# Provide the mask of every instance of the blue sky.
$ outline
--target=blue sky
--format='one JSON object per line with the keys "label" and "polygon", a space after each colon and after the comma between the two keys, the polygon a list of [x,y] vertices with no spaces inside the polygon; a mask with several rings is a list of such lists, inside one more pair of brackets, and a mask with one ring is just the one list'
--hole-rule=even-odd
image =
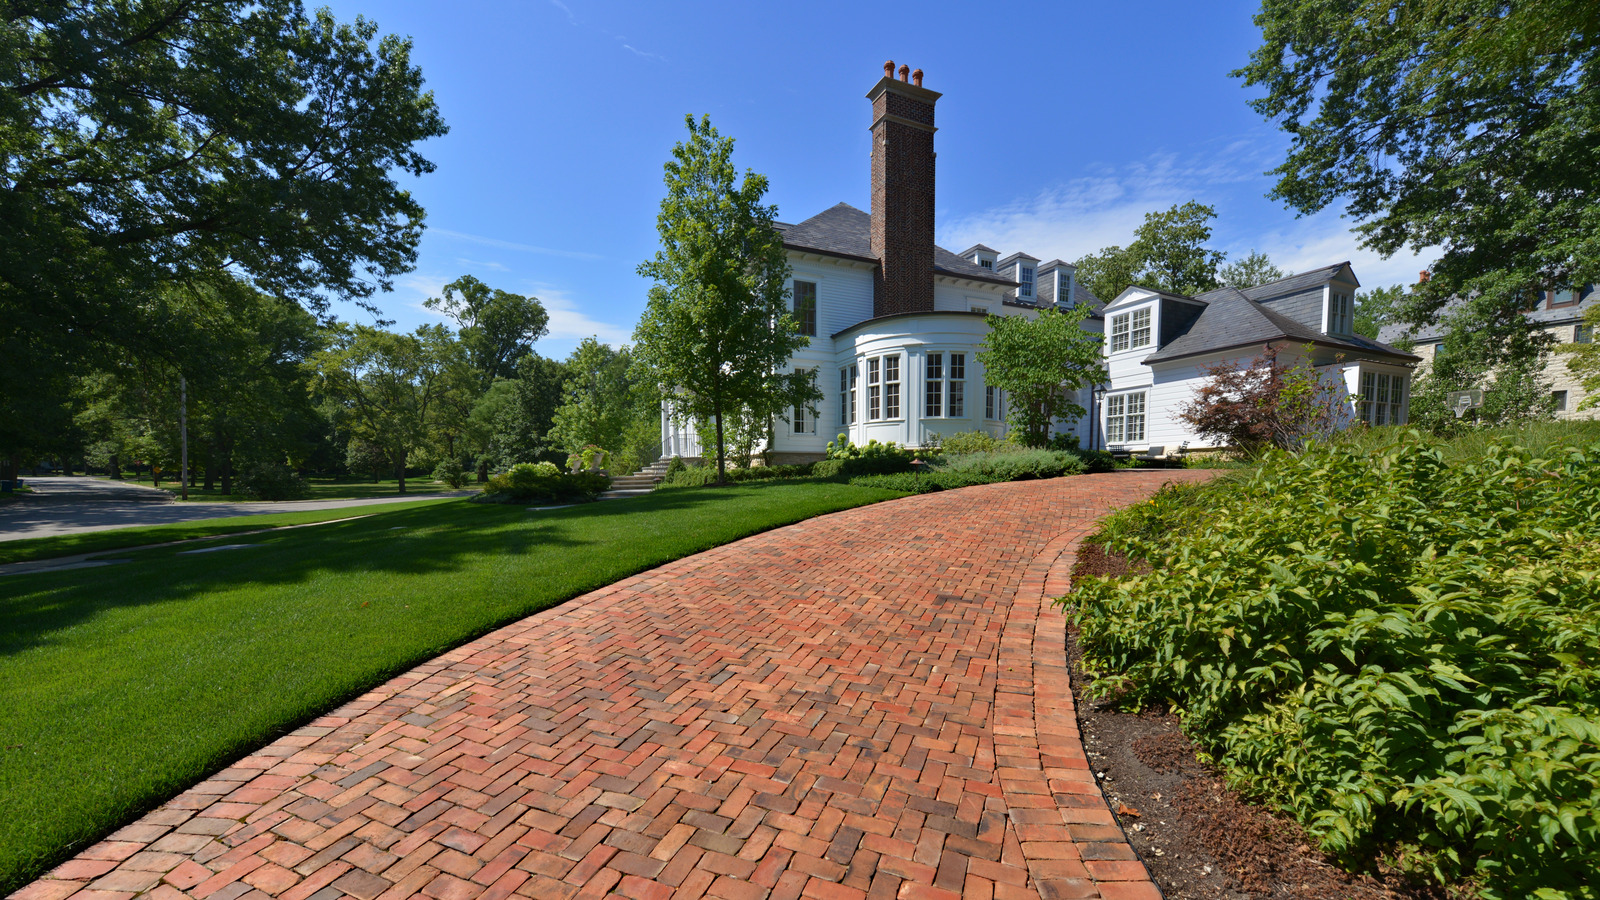
{"label": "blue sky", "polygon": [[471,274],[498,288],[539,296],[551,313],[551,332],[535,349],[562,358],[585,336],[624,343],[639,317],[648,285],[634,269],[654,252],[663,163],[684,132],[684,115],[708,113],[719,130],[737,139],[735,162],[768,176],[781,219],[796,222],[841,201],[868,209],[868,92],[888,58],[926,71],[925,87],[944,93],[936,112],[938,242],[955,251],[980,241],[1001,250],[1071,260],[1110,244],[1126,244],[1145,213],[1195,198],[1218,208],[1214,246],[1236,256],[1257,248],[1294,271],[1349,259],[1366,287],[1413,281],[1422,263],[1409,255],[1383,260],[1360,247],[1337,211],[1300,219],[1265,197],[1288,140],[1247,107],[1251,92],[1230,76],[1260,39],[1247,2],[1011,3],[633,3],[544,0],[439,3],[416,0],[332,0],[339,19],[367,16],[385,32],[412,36],[415,57],[452,131],[423,147],[439,170],[407,184],[429,212],[417,268],[378,301],[403,329],[436,319],[421,303],[458,275]]}

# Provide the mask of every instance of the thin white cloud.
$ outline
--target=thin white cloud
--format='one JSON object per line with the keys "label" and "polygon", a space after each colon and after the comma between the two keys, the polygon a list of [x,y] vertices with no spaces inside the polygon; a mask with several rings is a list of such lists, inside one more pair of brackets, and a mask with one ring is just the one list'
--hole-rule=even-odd
{"label": "thin white cloud", "polygon": [[[622,43],[623,48],[642,58],[652,59],[664,62],[667,61],[665,57],[659,54],[643,51],[636,48],[626,43]],[[619,41],[624,39],[618,38]]]}
{"label": "thin white cloud", "polygon": [[594,318],[582,309],[582,304],[566,292],[550,284],[536,283],[533,291],[549,314],[549,340],[560,343],[576,343],[588,337],[594,337],[604,343],[617,346],[631,342],[632,328]]}
{"label": "thin white cloud", "polygon": [[[588,27],[619,44],[624,49],[639,57],[663,62],[667,61],[665,56],[655,53],[645,51],[635,47],[630,44],[627,37],[610,31],[602,26],[590,25]],[[576,16],[567,4],[559,0],[550,0],[551,4],[561,11],[565,16],[569,24],[578,27],[586,27]]]}
{"label": "thin white cloud", "polygon": [[1434,254],[1402,252],[1387,260],[1362,246],[1346,220],[1335,209],[1296,219],[1287,211],[1249,221],[1227,209],[1256,184],[1264,192],[1271,184],[1263,172],[1274,163],[1267,143],[1245,139],[1187,156],[1161,152],[1114,168],[1108,168],[1013,202],[970,213],[945,215],[940,244],[956,251],[981,242],[1005,254],[1020,250],[1048,259],[1058,257],[1070,261],[1111,245],[1127,246],[1146,213],[1196,199],[1219,208],[1213,245],[1235,259],[1253,250],[1265,251],[1278,266],[1299,272],[1348,259],[1365,287],[1415,282],[1417,273]]}
{"label": "thin white cloud", "polygon": [[476,260],[457,256],[456,261],[465,267],[472,268],[478,268],[504,272],[510,269],[503,264],[494,261]]}
{"label": "thin white cloud", "polygon": [[550,0],[551,4],[560,10],[564,13],[569,23],[575,26],[580,24],[568,6],[560,0]]}
{"label": "thin white cloud", "polygon": [[437,228],[430,228],[428,233],[450,238],[502,249],[591,261],[603,259],[599,254],[543,247]]}

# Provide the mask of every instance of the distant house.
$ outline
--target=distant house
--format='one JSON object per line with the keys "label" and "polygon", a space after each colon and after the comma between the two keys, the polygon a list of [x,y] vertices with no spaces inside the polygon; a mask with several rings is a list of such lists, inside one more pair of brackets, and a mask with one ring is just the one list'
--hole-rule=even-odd
{"label": "distant house", "polygon": [[1419,360],[1415,355],[1353,332],[1353,297],[1360,284],[1347,261],[1244,290],[1221,288],[1192,297],[1131,286],[1104,307],[1109,386],[1101,406],[1106,447],[1140,451],[1159,446],[1169,453],[1186,445],[1196,450],[1208,442],[1190,431],[1179,415],[1208,377],[1205,369],[1220,362],[1246,366],[1270,344],[1279,348],[1278,361],[1291,366],[1307,358],[1348,407],[1347,420],[1379,425],[1407,422],[1411,367]]}
{"label": "distant house", "polygon": [[[988,381],[977,357],[988,332],[986,315],[1036,317],[1041,309],[1089,307],[1083,328],[1104,338],[1109,380],[1100,391],[1082,390],[1075,400],[1090,413],[1082,421],[1054,423],[1053,433],[1077,435],[1082,445],[1135,451],[1203,445],[1176,417],[1205,377],[1201,366],[1226,359],[1247,364],[1270,342],[1286,346],[1280,359],[1293,360],[1310,344],[1313,361],[1351,403],[1349,417],[1379,424],[1405,421],[1410,369],[1418,357],[1352,333],[1353,295],[1358,283],[1348,264],[1331,266],[1244,291],[1224,289],[1189,298],[1131,286],[1107,306],[1077,282],[1073,265],[1020,252],[1004,255],[982,243],[955,254],[934,244],[934,106],[941,95],[921,86],[921,73],[900,68],[898,81],[890,66],[868,94],[872,111],[871,212],[840,203],[796,224],[779,223],[791,270],[793,314],[811,343],[789,362],[789,369],[811,371],[825,396],[816,410],[794,409],[775,425],[768,456],[775,464],[820,460],[829,441],[842,432],[855,444],[877,439],[920,448],[959,431],[1005,435],[1008,397]],[[701,457],[694,423],[680,421],[663,406],[663,456]]]}
{"label": "distant house", "polygon": [[[1565,289],[1538,292],[1536,305],[1524,315],[1541,330],[1552,337],[1557,345],[1575,343],[1592,343],[1593,336],[1588,326],[1583,323],[1583,315],[1593,305],[1600,302],[1594,284],[1580,290]],[[1570,356],[1555,352],[1547,361],[1544,374],[1551,385],[1557,416],[1563,419],[1590,419],[1596,417],[1596,410],[1579,408],[1590,395],[1583,388],[1580,380],[1569,368]],[[1380,339],[1391,342],[1410,341],[1413,345],[1413,352],[1422,360],[1418,371],[1425,372],[1442,349],[1450,328],[1445,323],[1454,307],[1447,304],[1444,315],[1427,327],[1416,329],[1404,324],[1385,325],[1379,332]]]}

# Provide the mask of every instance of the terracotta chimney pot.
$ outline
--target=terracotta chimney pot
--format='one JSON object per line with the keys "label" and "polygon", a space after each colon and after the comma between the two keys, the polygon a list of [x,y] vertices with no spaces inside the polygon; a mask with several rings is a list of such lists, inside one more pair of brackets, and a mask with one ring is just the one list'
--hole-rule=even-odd
{"label": "terracotta chimney pot", "polygon": [[890,60],[885,62],[884,67],[885,77],[893,79],[895,63],[891,60]]}
{"label": "terracotta chimney pot", "polygon": [[910,70],[909,66],[902,64],[899,68],[900,82],[907,82]]}
{"label": "terracotta chimney pot", "polygon": [[923,72],[921,69],[917,69],[912,72],[912,83],[916,86],[921,87],[923,79]]}

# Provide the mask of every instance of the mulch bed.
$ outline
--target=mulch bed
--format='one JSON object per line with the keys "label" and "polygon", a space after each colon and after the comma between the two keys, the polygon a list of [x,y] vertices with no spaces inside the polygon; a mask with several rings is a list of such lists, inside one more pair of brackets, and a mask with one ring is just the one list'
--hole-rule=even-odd
{"label": "mulch bed", "polygon": [[[1157,710],[1134,714],[1114,710],[1108,701],[1086,699],[1076,629],[1068,629],[1068,651],[1074,695],[1088,757],[1110,807],[1166,900],[1441,900],[1443,893],[1411,885],[1396,877],[1350,875],[1325,860],[1296,823],[1249,802],[1227,788],[1217,770],[1198,761],[1194,747],[1182,733],[1175,717]],[[1072,576],[1126,574],[1131,570],[1125,558],[1106,554],[1097,544],[1082,545]]]}

